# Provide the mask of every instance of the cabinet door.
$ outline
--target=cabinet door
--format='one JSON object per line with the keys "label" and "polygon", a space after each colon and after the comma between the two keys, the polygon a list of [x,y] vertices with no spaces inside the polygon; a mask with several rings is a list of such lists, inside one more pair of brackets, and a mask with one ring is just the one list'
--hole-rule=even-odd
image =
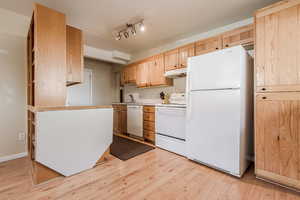
{"label": "cabinet door", "polygon": [[[255,130],[255,158],[256,174],[260,176],[273,179],[275,181],[280,182],[285,184],[296,183],[300,186],[299,167],[300,156],[299,145],[300,138],[299,134],[300,122],[300,93],[290,92],[286,93],[269,93],[261,94],[256,97],[256,108],[255,121],[256,125]],[[295,186],[294,184],[289,186]]]}
{"label": "cabinet door", "polygon": [[154,131],[144,130],[143,131],[143,137],[147,140],[153,142],[151,143],[155,143],[155,132]]}
{"label": "cabinet door", "polygon": [[133,65],[128,66],[128,83],[136,83],[136,66],[135,64]]}
{"label": "cabinet door", "polygon": [[121,130],[120,129],[120,121],[121,123],[120,114],[119,116],[120,110],[118,108],[114,108],[113,113],[113,131],[115,134],[119,134]]}
{"label": "cabinet door", "polygon": [[179,63],[178,68],[186,68],[187,66],[187,61],[188,57],[191,57],[195,55],[195,44],[193,43],[194,44],[190,44],[179,48]]}
{"label": "cabinet door", "polygon": [[159,54],[161,55],[154,56],[153,62],[150,63],[149,67],[150,81],[150,85],[153,86],[168,85],[172,85],[172,81],[164,76],[165,71],[164,68],[164,56],[163,54]]}
{"label": "cabinet door", "polygon": [[122,134],[126,134],[127,132],[127,111],[122,108],[122,111],[120,112],[121,114],[121,132]]}
{"label": "cabinet door", "polygon": [[177,49],[169,51],[164,54],[165,64],[165,71],[167,71],[174,70],[178,68],[178,64],[179,60],[178,59],[179,51],[180,50]]}
{"label": "cabinet door", "polygon": [[64,106],[66,102],[66,96],[67,92],[66,83],[67,81],[66,76],[67,72],[66,61],[66,47],[67,43],[66,38],[66,19],[65,15],[35,3],[34,16],[34,48],[35,52],[34,56],[35,72],[34,76],[35,80],[34,85],[34,100],[35,106],[47,107]]}
{"label": "cabinet door", "polygon": [[254,40],[254,29],[253,24],[249,24],[251,25],[244,26],[227,32],[223,34],[222,35],[223,48],[226,48],[238,45],[248,45],[253,44]]}
{"label": "cabinet door", "polygon": [[[255,57],[256,79],[256,89],[258,92],[295,91],[300,91],[300,56],[299,52],[300,40],[300,18],[299,12],[300,6],[294,6],[271,13],[271,14],[266,11],[265,15],[257,13],[255,26],[256,34],[256,53]],[[288,1],[282,3],[288,3]]]}
{"label": "cabinet door", "polygon": [[67,26],[67,37],[66,35],[67,41],[67,85],[71,85],[81,83],[83,82],[84,72],[83,74],[84,69],[83,60],[83,46],[82,31],[76,28],[69,26]]}
{"label": "cabinet door", "polygon": [[143,62],[138,65],[137,70],[137,75],[136,79],[137,78],[136,82],[138,87],[144,87],[148,86],[149,82],[149,76],[148,71],[149,61],[147,60]]}
{"label": "cabinet door", "polygon": [[120,109],[117,114],[118,118],[117,128],[118,127],[117,129],[119,134],[123,133],[122,132],[122,112]]}
{"label": "cabinet door", "polygon": [[221,36],[215,36],[217,37],[213,37],[199,41],[195,43],[195,56],[207,53],[218,50],[222,48],[222,40]]}

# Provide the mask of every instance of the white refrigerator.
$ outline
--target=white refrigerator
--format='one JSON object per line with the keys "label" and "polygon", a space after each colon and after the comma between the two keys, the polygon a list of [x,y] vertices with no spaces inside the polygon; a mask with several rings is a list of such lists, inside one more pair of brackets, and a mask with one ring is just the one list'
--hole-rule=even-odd
{"label": "white refrigerator", "polygon": [[187,72],[187,105],[186,132],[187,136],[186,141],[187,157],[192,160],[239,177],[241,177],[249,165],[248,159],[251,158],[253,150],[253,105],[253,60],[242,46],[234,47],[202,55],[189,58]]}

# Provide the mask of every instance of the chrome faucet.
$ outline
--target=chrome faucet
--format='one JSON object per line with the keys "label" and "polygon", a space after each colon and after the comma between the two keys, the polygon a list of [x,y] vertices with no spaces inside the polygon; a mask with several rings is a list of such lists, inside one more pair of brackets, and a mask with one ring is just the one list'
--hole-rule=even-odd
{"label": "chrome faucet", "polygon": [[134,103],[135,102],[134,98],[132,94],[129,94],[129,96],[131,99],[131,103]]}

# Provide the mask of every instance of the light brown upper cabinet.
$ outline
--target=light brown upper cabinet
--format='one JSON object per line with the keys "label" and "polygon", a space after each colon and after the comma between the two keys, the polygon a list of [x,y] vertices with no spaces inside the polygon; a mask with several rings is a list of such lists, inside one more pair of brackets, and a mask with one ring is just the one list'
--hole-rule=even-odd
{"label": "light brown upper cabinet", "polygon": [[178,68],[186,68],[187,66],[187,61],[188,57],[191,57],[195,55],[195,43],[191,43],[193,44],[189,44],[179,48],[179,63]]}
{"label": "light brown upper cabinet", "polygon": [[66,34],[67,42],[67,85],[72,85],[80,83],[84,82],[83,81],[84,66],[83,61],[83,38],[82,31],[79,29],[67,25],[67,36]]}
{"label": "light brown upper cabinet", "polygon": [[149,86],[150,81],[149,80],[149,64],[150,66],[153,59],[154,58],[150,58],[144,61],[139,63],[137,67],[136,82],[137,86],[140,87],[145,87]]}
{"label": "light brown upper cabinet", "polygon": [[172,79],[165,78],[164,73],[165,72],[164,67],[164,56],[165,55],[161,54],[149,58],[139,63],[137,69],[136,83],[138,87],[163,86],[161,85],[172,85],[173,83]]}
{"label": "light brown upper cabinet", "polygon": [[179,49],[175,49],[164,53],[165,67],[165,71],[168,71],[177,69],[179,65],[179,58],[178,60],[179,53]]}
{"label": "light brown upper cabinet", "polygon": [[254,29],[253,24],[249,24],[251,25],[244,26],[240,28],[235,29],[222,34],[223,48],[226,48],[238,45],[249,45],[253,44],[254,40]]}
{"label": "light brown upper cabinet", "polygon": [[162,54],[160,54],[153,57],[153,62],[150,62],[149,64],[150,82],[150,86],[170,85],[174,84],[172,80],[165,77],[164,74],[165,73],[164,66],[164,55]]}
{"label": "light brown upper cabinet", "polygon": [[28,72],[32,71],[31,84],[31,92],[27,95],[32,95],[31,102],[27,102],[33,106],[64,106],[66,102],[66,81],[67,83],[66,76],[67,71],[66,62],[66,54],[67,50],[66,47],[67,42],[66,39],[66,18],[64,14],[38,4],[35,4],[32,22],[29,33],[31,33],[30,40],[32,42],[28,54],[31,58],[28,68]]}
{"label": "light brown upper cabinet", "polygon": [[126,80],[130,83],[135,83],[136,81],[136,71],[137,65],[135,64],[134,64],[130,65],[130,66],[127,73],[128,73],[128,80]]}
{"label": "light brown upper cabinet", "polygon": [[195,43],[195,56],[207,53],[221,49],[222,49],[222,37],[220,36],[216,36],[207,39],[201,40]]}
{"label": "light brown upper cabinet", "polygon": [[300,91],[300,56],[299,52],[300,40],[300,20],[299,9],[300,11],[299,1],[282,1],[267,8],[262,9],[257,12],[255,16],[256,32],[255,52],[256,86],[256,92],[298,91]]}
{"label": "light brown upper cabinet", "polygon": [[256,123],[255,134],[255,173],[260,177],[271,179],[273,181],[300,189],[300,165],[299,160],[300,146],[300,92],[283,92],[279,93],[273,92],[275,93],[265,93],[257,95],[256,100],[256,115],[255,119]]}
{"label": "light brown upper cabinet", "polygon": [[138,64],[131,64],[127,66],[123,68],[123,69],[121,73],[121,85],[127,84],[130,83],[134,83],[135,85],[136,81],[137,65]]}

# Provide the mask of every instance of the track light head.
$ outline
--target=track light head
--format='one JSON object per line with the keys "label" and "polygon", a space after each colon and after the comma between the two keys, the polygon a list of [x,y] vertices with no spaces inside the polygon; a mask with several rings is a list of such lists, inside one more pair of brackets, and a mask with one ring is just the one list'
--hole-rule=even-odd
{"label": "track light head", "polygon": [[120,32],[119,32],[115,38],[117,40],[121,40],[122,36]]}
{"label": "track light head", "polygon": [[139,26],[141,32],[144,32],[146,28],[145,27],[144,23],[142,21]]}
{"label": "track light head", "polygon": [[134,25],[131,25],[131,31],[132,35],[136,36],[134,35],[136,35],[136,30]]}
{"label": "track light head", "polygon": [[129,33],[126,31],[124,31],[123,34],[126,39],[129,38]]}

